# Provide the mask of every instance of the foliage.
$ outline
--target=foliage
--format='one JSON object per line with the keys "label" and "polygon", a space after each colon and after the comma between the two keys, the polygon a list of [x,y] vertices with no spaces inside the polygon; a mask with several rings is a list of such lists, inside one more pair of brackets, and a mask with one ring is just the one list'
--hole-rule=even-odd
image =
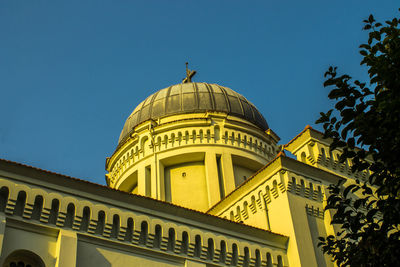
{"label": "foliage", "polygon": [[331,223],[337,225],[340,229],[336,237],[320,238],[320,245],[325,253],[331,256],[339,266],[398,266],[400,259],[400,39],[399,18],[395,18],[382,24],[376,21],[371,14],[365,22],[364,30],[369,32],[368,43],[360,45],[360,53],[363,57],[360,64],[367,67],[370,80],[367,84],[354,79],[346,74],[339,76],[336,67],[330,67],[325,74],[326,80],[323,86],[333,88],[327,97],[335,101],[335,109],[322,114],[316,123],[323,123],[325,137],[332,138],[331,150],[340,148],[344,152],[340,157],[340,162],[352,161],[352,172],[370,171],[371,175],[365,180],[358,180],[354,183],[341,183],[330,186],[326,209],[333,211],[334,215]]}

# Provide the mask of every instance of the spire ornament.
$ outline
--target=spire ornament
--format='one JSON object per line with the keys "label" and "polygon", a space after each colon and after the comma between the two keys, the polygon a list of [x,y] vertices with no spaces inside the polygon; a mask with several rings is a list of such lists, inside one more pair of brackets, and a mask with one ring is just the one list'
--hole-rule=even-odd
{"label": "spire ornament", "polygon": [[192,78],[196,73],[196,71],[194,70],[190,70],[188,67],[188,62],[186,62],[186,76],[182,81],[182,83],[190,83],[193,81],[191,80]]}

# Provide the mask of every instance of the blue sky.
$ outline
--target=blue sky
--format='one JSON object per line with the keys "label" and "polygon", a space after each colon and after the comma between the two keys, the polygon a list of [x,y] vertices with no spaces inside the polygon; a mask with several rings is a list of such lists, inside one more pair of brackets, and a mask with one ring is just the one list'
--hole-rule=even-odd
{"label": "blue sky", "polygon": [[221,1],[71,1],[5,1],[0,2],[0,157],[68,175],[104,184],[105,160],[115,149],[121,129],[128,115],[144,98],[158,90],[180,82],[185,75],[185,62],[189,60],[190,68],[198,71],[193,81],[215,83],[229,87],[242,94],[257,106],[271,127],[281,138],[281,143],[286,143],[308,124],[314,126],[319,112],[328,110],[332,105],[327,99],[328,89],[323,89],[323,74],[330,65],[338,66],[339,70],[359,79],[366,79],[365,69],[359,66],[358,45],[367,39],[367,33],[362,30],[362,20],[372,13],[381,21],[398,16],[399,2],[381,0],[339,1]]}

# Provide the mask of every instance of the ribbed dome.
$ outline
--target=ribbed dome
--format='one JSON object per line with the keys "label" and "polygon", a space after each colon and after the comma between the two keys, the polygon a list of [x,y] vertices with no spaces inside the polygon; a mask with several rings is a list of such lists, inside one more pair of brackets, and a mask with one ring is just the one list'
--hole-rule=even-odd
{"label": "ribbed dome", "polygon": [[119,139],[119,143],[127,138],[133,128],[142,122],[150,119],[154,120],[163,117],[171,115],[190,113],[197,113],[209,111],[215,111],[222,112],[239,117],[243,118],[259,127],[264,131],[269,128],[267,122],[255,106],[244,97],[231,89],[214,84],[202,83],[184,83],[171,86],[167,88],[160,90],[146,98],[143,102],[138,105],[126,121]]}

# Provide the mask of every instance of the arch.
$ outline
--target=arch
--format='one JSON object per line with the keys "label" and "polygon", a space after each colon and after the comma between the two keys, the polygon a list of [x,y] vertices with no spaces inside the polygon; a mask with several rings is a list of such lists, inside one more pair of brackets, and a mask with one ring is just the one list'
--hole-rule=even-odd
{"label": "arch", "polygon": [[128,218],[127,221],[127,225],[125,234],[124,239],[124,241],[131,242],[132,242],[132,238],[134,225],[134,222],[132,218]]}
{"label": "arch", "polygon": [[226,242],[223,240],[221,240],[220,243],[220,253],[219,262],[221,263],[225,263],[226,259]]}
{"label": "arch", "polygon": [[236,266],[238,263],[238,249],[236,244],[234,242],[232,245],[232,255],[231,264],[232,266]]}
{"label": "arch", "polygon": [[158,223],[155,227],[155,232],[153,242],[153,247],[156,248],[160,248],[162,235],[162,229],[160,225]]}
{"label": "arch", "polygon": [[208,239],[207,254],[207,259],[212,261],[214,257],[214,242],[212,238],[210,238]]}
{"label": "arch", "polygon": [[232,211],[230,211],[230,219],[231,221],[235,221],[234,212]]}
{"label": "arch", "polygon": [[23,214],[26,202],[26,192],[24,191],[20,191],[18,194],[15,207],[13,213],[13,215],[18,216],[22,216]]}
{"label": "arch", "polygon": [[87,206],[86,205],[83,209],[83,213],[80,227],[80,231],[84,231],[84,232],[88,231],[89,224],[90,220],[90,214],[91,212],[89,207]]}
{"label": "arch", "polygon": [[256,249],[255,252],[255,258],[256,256],[255,261],[255,267],[260,267],[261,265],[261,255],[259,249]]}
{"label": "arch", "polygon": [[306,154],[307,153],[303,152],[301,154],[301,162],[306,163],[307,163],[307,159]]}
{"label": "arch", "polygon": [[266,186],[266,198],[267,202],[271,200],[271,191],[269,186]]}
{"label": "arch", "polygon": [[253,208],[254,213],[257,211],[256,200],[254,195],[252,195],[251,198],[251,204]]}
{"label": "arch", "polygon": [[117,238],[120,230],[120,218],[118,214],[114,214],[113,217],[113,221],[110,237],[113,238]]}
{"label": "arch", "polygon": [[321,157],[324,161],[326,158],[325,149],[323,148],[321,148]]}
{"label": "arch", "polygon": [[322,191],[321,186],[319,186],[317,187],[318,193],[318,198],[321,199],[322,199]]}
{"label": "arch", "polygon": [[201,256],[202,244],[200,235],[196,235],[195,238],[194,257],[195,255],[195,257],[199,257]]}
{"label": "arch", "polygon": [[97,225],[96,226],[95,234],[102,235],[104,231],[105,221],[105,212],[102,210],[101,209],[98,213]]}
{"label": "arch", "polygon": [[244,219],[246,219],[246,217],[247,217],[249,213],[248,212],[248,202],[246,201],[244,201],[243,206]]}
{"label": "arch", "polygon": [[275,179],[273,182],[273,187],[276,193],[276,197],[277,195],[278,197],[279,193],[277,182]]}
{"label": "arch", "polygon": [[49,218],[48,222],[55,225],[57,221],[58,217],[59,210],[60,206],[60,201],[56,198],[52,200],[51,208],[50,211]]}
{"label": "arch", "polygon": [[182,236],[181,253],[183,254],[187,254],[189,245],[189,237],[187,232],[185,231],[182,232]]}
{"label": "arch", "polygon": [[141,225],[141,229],[140,233],[139,242],[140,245],[146,245],[148,237],[148,223],[146,221],[142,221]]}
{"label": "arch", "polygon": [[240,208],[238,205],[236,209],[238,221],[240,222],[244,221],[242,219]]}
{"label": "arch", "polygon": [[314,188],[312,182],[309,182],[309,193],[311,197],[313,196],[314,192]]}
{"label": "arch", "polygon": [[267,251],[266,256],[267,260],[266,267],[273,267],[271,254],[268,252]]}
{"label": "arch", "polygon": [[156,143],[158,147],[159,152],[161,149],[161,145],[162,141],[161,143],[161,138],[159,135],[157,138],[157,143]]}
{"label": "arch", "polygon": [[27,267],[29,266],[34,267],[45,267],[44,261],[42,260],[40,256],[39,256],[33,252],[28,250],[20,249],[22,250],[16,250],[9,254],[5,260],[3,264],[3,267],[9,267],[14,266],[18,267],[22,266]]}
{"label": "arch", "polygon": [[300,180],[301,189],[301,193],[303,193],[304,195],[305,189],[305,183],[303,179]]}
{"label": "arch", "polygon": [[282,258],[279,254],[277,258],[278,263],[277,266],[279,267],[283,267],[283,263]]}
{"label": "arch", "polygon": [[67,211],[65,220],[64,225],[64,227],[72,228],[73,223],[75,215],[75,205],[73,203],[69,203],[67,207]]}
{"label": "arch", "polygon": [[39,220],[42,212],[43,206],[43,197],[41,195],[37,195],[35,198],[35,199],[32,212],[31,219],[34,220]]}
{"label": "arch", "polygon": [[174,251],[175,247],[175,232],[174,228],[169,228],[168,235],[168,241],[167,250],[170,251]]}
{"label": "arch", "polygon": [[9,191],[8,187],[3,186],[0,190],[0,212],[4,212],[7,204],[9,195]]}
{"label": "arch", "polygon": [[250,256],[249,249],[250,248],[246,247],[244,249],[244,256],[243,263],[243,267],[248,267],[250,263]]}

